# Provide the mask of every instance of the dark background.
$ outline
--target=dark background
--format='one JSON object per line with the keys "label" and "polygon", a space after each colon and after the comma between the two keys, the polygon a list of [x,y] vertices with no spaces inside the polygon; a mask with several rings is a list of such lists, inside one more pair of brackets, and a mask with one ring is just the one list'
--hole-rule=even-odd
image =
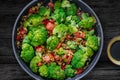
{"label": "dark background", "polygon": [[[107,57],[106,48],[108,44],[109,40],[115,36],[116,36],[120,35],[120,0],[84,0],[88,5],[92,7],[92,8],[96,13],[99,17],[101,21],[104,33],[104,46],[103,51],[101,57],[99,61],[93,70],[86,76],[81,80],[120,80],[120,66],[117,66],[110,62],[108,58]],[[35,80],[32,78],[27,74],[23,71],[17,62],[13,53],[11,42],[11,35],[13,26],[16,18],[19,13],[26,4],[32,0],[0,0],[0,80]]]}

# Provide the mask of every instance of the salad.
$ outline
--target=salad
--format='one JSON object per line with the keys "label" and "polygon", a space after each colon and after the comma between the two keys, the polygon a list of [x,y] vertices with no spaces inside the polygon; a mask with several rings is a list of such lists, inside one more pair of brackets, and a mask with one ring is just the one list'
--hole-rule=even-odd
{"label": "salad", "polygon": [[16,36],[17,42],[17,48],[18,46],[20,52],[20,56],[25,63],[27,63],[32,71],[33,72],[45,78],[57,80],[63,80],[69,77],[74,77],[75,75],[80,74],[84,71],[89,64],[92,56],[93,56],[98,49],[99,45],[99,40],[97,36],[95,34],[95,25],[96,21],[95,18],[87,13],[83,12],[81,9],[76,6],[76,4],[68,0],[57,0],[54,2],[49,2],[47,5],[43,6],[42,3],[38,3],[37,5],[30,8],[29,7],[28,13],[24,16],[22,17],[21,24],[17,31],[17,38]]}

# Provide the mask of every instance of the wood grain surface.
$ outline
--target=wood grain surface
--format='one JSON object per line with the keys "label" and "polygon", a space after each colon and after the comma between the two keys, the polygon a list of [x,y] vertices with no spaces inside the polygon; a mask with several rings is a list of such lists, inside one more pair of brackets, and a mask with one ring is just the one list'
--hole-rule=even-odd
{"label": "wood grain surface", "polygon": [[[120,35],[120,0],[84,0],[96,13],[100,19],[100,21],[101,21],[104,33],[104,46],[103,51],[101,57],[99,61],[92,71],[89,73],[82,79],[80,80],[120,80],[120,66],[117,66],[110,62],[108,58],[107,57],[106,50],[109,40],[115,36],[116,36]],[[13,53],[12,47],[11,40],[12,29],[16,18],[19,13],[25,5],[29,3],[32,0],[0,0],[0,80],[34,80],[34,79],[24,72],[17,62]]]}

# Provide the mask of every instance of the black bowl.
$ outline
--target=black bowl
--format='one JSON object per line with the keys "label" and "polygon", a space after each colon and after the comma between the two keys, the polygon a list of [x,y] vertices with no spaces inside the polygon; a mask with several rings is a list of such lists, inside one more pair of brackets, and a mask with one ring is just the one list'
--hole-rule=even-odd
{"label": "black bowl", "polygon": [[[95,27],[96,31],[96,35],[100,38],[100,45],[98,50],[94,55],[92,58],[92,60],[87,68],[84,72],[75,76],[76,77],[65,79],[68,80],[78,80],[85,76],[87,73],[91,71],[98,61],[100,57],[102,51],[103,45],[103,33],[101,24],[97,16],[93,10],[84,2],[81,0],[72,0],[75,4],[76,2],[76,5],[80,7],[83,11],[88,13],[92,15],[96,18],[96,22],[97,22]],[[18,16],[15,22],[12,34],[12,45],[14,53],[15,56],[18,62],[24,71],[30,75],[32,77],[37,80],[43,80],[45,79],[36,74],[32,72],[27,64],[20,58],[20,54],[18,49],[17,46],[16,41],[17,29],[20,25],[20,21],[23,15],[25,15],[30,7],[36,5],[36,3],[42,1],[42,0],[34,0],[32,1],[23,8],[23,9]],[[49,0],[46,0],[46,3],[45,0],[43,0],[43,1],[45,5]]]}

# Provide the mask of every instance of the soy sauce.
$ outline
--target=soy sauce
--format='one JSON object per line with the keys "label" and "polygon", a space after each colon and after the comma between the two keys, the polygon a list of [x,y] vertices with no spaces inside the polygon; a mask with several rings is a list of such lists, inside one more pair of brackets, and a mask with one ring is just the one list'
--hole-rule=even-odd
{"label": "soy sauce", "polygon": [[117,60],[120,61],[120,41],[116,41],[116,42],[112,44],[110,51],[112,57]]}

